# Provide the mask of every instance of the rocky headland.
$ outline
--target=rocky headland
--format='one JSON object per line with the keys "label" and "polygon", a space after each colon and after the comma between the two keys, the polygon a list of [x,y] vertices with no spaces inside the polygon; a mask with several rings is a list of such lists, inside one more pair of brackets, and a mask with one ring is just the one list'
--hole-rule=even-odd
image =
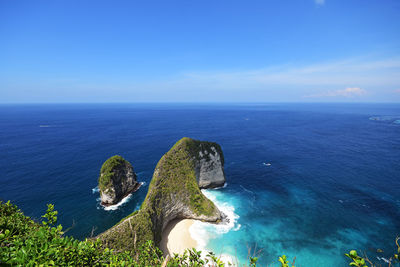
{"label": "rocky headland", "polygon": [[208,222],[219,223],[226,220],[226,216],[207,198],[201,193],[200,188],[220,187],[226,182],[223,168],[224,160],[221,148],[217,143],[200,141],[185,137],[180,140],[161,158],[156,167],[145,199],[140,209],[122,220],[115,226],[98,236],[105,246],[123,250],[135,250],[139,245],[148,240],[152,240],[159,246],[164,229],[171,221],[177,219],[194,219]]}
{"label": "rocky headland", "polygon": [[101,205],[108,206],[116,204],[129,194],[138,190],[141,184],[137,182],[137,177],[135,173],[131,164],[122,157],[117,155],[106,160],[102,166],[100,173],[99,180],[99,186],[101,201]]}

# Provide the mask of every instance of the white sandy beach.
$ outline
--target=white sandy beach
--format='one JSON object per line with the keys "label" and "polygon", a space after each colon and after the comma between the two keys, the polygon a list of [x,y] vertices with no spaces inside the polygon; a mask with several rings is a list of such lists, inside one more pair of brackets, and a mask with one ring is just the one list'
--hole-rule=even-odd
{"label": "white sandy beach", "polygon": [[169,223],[163,233],[162,239],[160,245],[161,248],[165,255],[169,254],[171,257],[175,253],[182,254],[185,249],[192,248],[197,246],[197,242],[191,237],[189,230],[190,226],[192,226],[195,220],[187,219],[182,220],[175,220]]}

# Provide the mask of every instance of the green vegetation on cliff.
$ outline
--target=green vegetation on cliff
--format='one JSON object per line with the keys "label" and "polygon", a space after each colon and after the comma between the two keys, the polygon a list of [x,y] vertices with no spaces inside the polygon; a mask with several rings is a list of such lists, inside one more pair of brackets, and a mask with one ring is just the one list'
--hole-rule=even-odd
{"label": "green vegetation on cliff", "polygon": [[[204,146],[213,146],[220,150],[219,145],[209,142],[203,142],[187,138],[182,138],[161,158],[156,167],[145,199],[139,211],[123,220],[115,226],[99,236],[104,245],[117,249],[127,249],[134,250],[140,245],[149,240],[153,240],[157,245],[161,240],[161,236],[163,228],[171,219],[188,217],[211,221],[213,220],[208,218],[215,218],[213,222],[218,222],[220,214],[215,205],[201,193],[196,180],[195,169],[195,162],[196,157]],[[180,209],[180,213],[174,214],[177,207]]]}
{"label": "green vegetation on cliff", "polygon": [[137,261],[131,256],[129,252],[114,253],[112,250],[102,247],[99,241],[94,242],[89,240],[81,241],[75,239],[71,237],[64,237],[61,225],[54,227],[57,220],[57,213],[54,209],[53,205],[49,204],[46,214],[42,217],[47,219],[41,223],[35,222],[28,217],[24,216],[20,210],[9,202],[5,203],[0,202],[0,266],[111,266],[119,266],[123,265],[138,266],[143,266],[150,265],[151,260],[158,257],[152,255],[146,259],[142,258]]}
{"label": "green vegetation on cliff", "polygon": [[[198,156],[203,146],[217,146],[215,143],[200,141],[185,137],[180,140],[161,158],[156,167],[156,170],[150,184],[150,187],[142,208],[146,209],[155,202],[162,201],[171,201],[171,197],[177,197],[183,201],[190,207],[192,211],[198,215],[202,214],[207,215],[211,215],[215,210],[215,205],[201,193],[196,180],[195,169],[193,157]],[[159,205],[155,211],[160,214]],[[167,197],[167,199],[163,199],[162,197]]]}
{"label": "green vegetation on cliff", "polygon": [[101,168],[99,180],[99,189],[103,191],[112,186],[112,178],[114,174],[114,170],[119,168],[124,165],[128,163],[124,158],[118,155],[114,155],[116,156],[111,157],[104,162]]}
{"label": "green vegetation on cliff", "polygon": [[192,155],[196,157],[196,159],[199,159],[199,153],[202,151],[210,151],[213,146],[221,156],[221,162],[223,166],[224,164],[224,158],[221,146],[218,143],[212,142],[195,140],[188,137],[184,137],[178,141],[171,149],[172,150],[177,146],[178,146],[183,143],[187,148],[187,152],[188,151],[190,155]]}

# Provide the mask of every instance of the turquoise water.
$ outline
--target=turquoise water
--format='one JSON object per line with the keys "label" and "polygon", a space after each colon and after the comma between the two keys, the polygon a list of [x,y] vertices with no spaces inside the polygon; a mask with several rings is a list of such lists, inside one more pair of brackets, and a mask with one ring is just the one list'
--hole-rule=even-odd
{"label": "turquoise water", "polygon": [[[349,248],[358,248],[360,243],[368,243],[367,237],[358,231],[350,229],[345,229],[337,231],[330,236],[321,240],[312,240],[299,230],[310,231],[307,225],[300,226],[304,221],[300,218],[295,218],[299,223],[299,229],[286,227],[294,222],[287,222],[293,218],[287,218],[275,219],[266,217],[266,207],[261,206],[255,208],[261,200],[264,205],[280,206],[280,200],[270,195],[264,196],[251,196],[245,200],[224,190],[217,191],[209,190],[208,196],[216,200],[217,205],[222,206],[221,210],[226,211],[226,206],[234,208],[234,224],[229,227],[224,227],[203,223],[195,224],[191,230],[201,234],[193,234],[193,236],[200,244],[199,249],[213,251],[222,256],[225,262],[244,264],[248,261],[248,256],[260,256],[261,266],[277,266],[277,255],[287,255],[291,261],[295,259],[296,266],[344,266],[345,263],[338,252],[345,251]],[[307,203],[298,198],[293,200],[299,205],[313,205],[311,201]],[[306,192],[295,192],[304,197],[308,197]],[[312,228],[327,227],[326,225],[317,225]]]}
{"label": "turquoise water", "polygon": [[[347,266],[349,261],[342,255],[352,249],[366,252],[373,259],[388,258],[394,250],[394,238],[400,234],[400,125],[396,122],[400,117],[400,104],[304,104],[208,105],[148,104],[90,105],[71,105],[0,105],[0,199],[13,201],[28,215],[39,220],[46,208],[46,203],[54,203],[64,228],[73,227],[66,233],[81,239],[102,232],[138,208],[144,199],[155,165],[164,153],[183,136],[218,142],[224,151],[227,187],[206,192],[231,218],[230,225],[216,227],[197,224],[197,238],[203,247],[245,262],[249,249],[260,251],[260,266],[277,266],[278,255],[286,254],[290,259],[296,258],[296,266]],[[99,204],[99,196],[95,189],[101,164],[109,157],[118,153],[132,163],[140,181],[145,183],[139,191],[115,209],[105,210]],[[377,249],[382,249],[384,253],[377,253]]]}

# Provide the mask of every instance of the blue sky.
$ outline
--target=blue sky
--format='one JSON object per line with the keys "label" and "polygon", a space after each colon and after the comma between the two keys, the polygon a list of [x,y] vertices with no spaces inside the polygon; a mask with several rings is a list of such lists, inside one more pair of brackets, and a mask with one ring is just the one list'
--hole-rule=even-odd
{"label": "blue sky", "polygon": [[71,1],[39,1],[0,0],[0,103],[24,102],[250,102],[400,102],[400,0],[331,0],[219,1],[176,1],[172,0],[154,1],[108,1],[99,0]]}

